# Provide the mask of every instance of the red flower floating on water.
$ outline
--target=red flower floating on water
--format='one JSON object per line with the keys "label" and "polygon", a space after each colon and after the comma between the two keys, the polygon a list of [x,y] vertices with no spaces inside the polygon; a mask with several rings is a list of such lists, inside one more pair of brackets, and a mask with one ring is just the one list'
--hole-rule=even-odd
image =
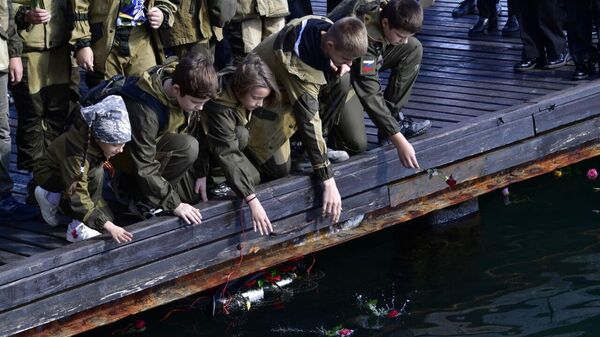
{"label": "red flower floating on water", "polygon": [[140,319],[139,319],[135,321],[134,324],[135,329],[140,330],[145,329],[146,325],[145,321]]}
{"label": "red flower floating on water", "polygon": [[354,332],[354,330],[344,328],[339,330],[338,329],[337,334],[339,336],[351,336]]}
{"label": "red flower floating on water", "polygon": [[388,318],[394,318],[398,316],[399,316],[399,312],[396,310],[394,309],[390,311],[387,315]]}
{"label": "red flower floating on water", "polygon": [[597,179],[598,175],[598,173],[595,168],[592,168],[588,170],[586,175],[589,180],[593,180]]}

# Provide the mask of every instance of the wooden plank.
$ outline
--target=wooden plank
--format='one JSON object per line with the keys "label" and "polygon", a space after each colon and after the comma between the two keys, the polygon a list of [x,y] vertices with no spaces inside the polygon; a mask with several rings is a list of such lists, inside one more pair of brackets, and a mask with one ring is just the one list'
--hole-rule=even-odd
{"label": "wooden plank", "polygon": [[19,262],[25,258],[24,256],[5,251],[1,250],[0,251],[0,264],[6,264]]}
{"label": "wooden plank", "polygon": [[522,142],[489,152],[484,156],[480,156],[467,160],[463,160],[447,166],[439,167],[440,177],[434,177],[430,179],[426,172],[409,180],[399,182],[390,186],[390,195],[391,205],[395,206],[449,188],[441,176],[452,176],[460,183],[467,183],[482,177],[497,173],[508,168],[518,166],[552,154],[566,150],[574,146],[592,141],[600,136],[600,118],[596,118],[564,129],[558,130],[550,134],[522,141]]}
{"label": "wooden plank", "polygon": [[534,115],[536,133],[544,132],[574,122],[595,116],[600,115],[600,109],[597,107],[600,106],[600,98],[596,100],[584,100],[580,102],[575,101],[570,103],[561,105],[545,110]]}
{"label": "wooden plank", "polygon": [[[0,321],[11,322],[11,325],[6,327],[2,334],[13,334],[35,326],[67,316],[74,310],[84,310],[150,287],[210,266],[223,261],[234,259],[240,255],[238,248],[240,241],[243,242],[243,255],[250,255],[249,250],[257,248],[264,250],[270,246],[289,241],[294,238],[330,226],[325,221],[314,220],[298,228],[290,225],[289,232],[279,233],[275,236],[265,237],[250,234],[212,243],[206,246],[195,249],[183,251],[178,254],[156,262],[114,274],[107,278],[72,289],[60,294],[44,298],[34,303],[18,307],[13,310],[0,313]],[[350,198],[351,208],[355,209],[356,214],[360,214],[389,205],[387,187],[383,187]],[[292,219],[296,225],[304,222],[304,214],[299,214]],[[320,212],[320,208],[316,208],[316,213]],[[208,259],[199,259],[200,255]],[[162,272],[157,274],[157,269]],[[214,254],[208,254],[209,250]]]}
{"label": "wooden plank", "polygon": [[454,189],[447,189],[426,199],[416,199],[412,202],[403,204],[397,207],[390,207],[368,215],[359,226],[335,231],[322,230],[299,239],[296,245],[282,244],[278,245],[269,250],[260,251],[256,254],[245,257],[243,264],[235,260],[187,275],[178,279],[112,302],[104,304],[92,310],[77,313],[64,320],[54,322],[36,329],[30,329],[18,337],[32,336],[49,337],[68,336],[87,331],[93,328],[112,323],[129,315],[181,299],[224,283],[230,278],[241,277],[286,261],[290,259],[334,246],[403,222],[437,209],[450,206],[516,182],[531,178],[600,154],[600,144],[596,143],[581,146],[575,151],[556,153],[542,160],[509,169],[494,175],[483,177]]}
{"label": "wooden plank", "polygon": [[57,248],[64,246],[66,241],[63,233],[62,240],[52,236],[45,235],[16,228],[5,226],[0,226],[0,237],[9,240],[16,242],[20,242],[25,243],[32,246],[36,246],[45,249],[45,250]]}
{"label": "wooden plank", "polygon": [[[93,240],[58,249],[58,251],[38,256],[17,267],[11,268],[0,266],[0,284],[5,284],[21,278],[74,262],[92,255],[104,253],[114,249],[117,245],[110,242]],[[259,194],[268,210],[272,210],[267,206],[269,200],[293,191],[298,191],[303,195],[315,195],[314,188],[309,177],[289,177],[277,181],[262,185]],[[378,150],[356,157],[353,161],[336,167],[337,174],[343,179],[337,183],[342,186],[344,177],[364,168],[375,167],[392,159],[396,160],[392,167],[398,168],[395,150],[388,149]],[[157,220],[141,222],[128,228],[134,235],[135,240],[142,240],[178,229],[181,225],[178,220],[171,218],[162,218]],[[221,210],[235,210],[235,202],[210,202],[202,209],[206,219],[216,216],[216,212],[210,213],[212,206]],[[446,143],[449,138],[463,136],[469,128],[461,128],[453,133],[447,133],[441,137],[432,137],[432,139],[424,140],[422,144],[434,144],[436,140],[440,143]],[[497,123],[495,119],[487,119],[482,122],[487,126],[493,123]],[[294,212],[301,212],[305,204],[293,209]],[[527,110],[520,109],[515,113],[522,114],[527,114]],[[410,171],[395,170],[393,171],[402,172],[404,176],[410,174]],[[164,252],[164,254],[178,248],[176,246]],[[509,114],[504,114],[505,119],[510,119]],[[223,232],[223,235],[230,235],[232,232]],[[345,178],[352,181],[352,175]],[[419,142],[414,144],[419,149]],[[271,218],[277,220],[276,216]]]}
{"label": "wooden plank", "polygon": [[20,255],[29,256],[47,251],[48,250],[38,247],[29,245],[22,243],[9,240],[0,237],[0,249],[8,252]]}

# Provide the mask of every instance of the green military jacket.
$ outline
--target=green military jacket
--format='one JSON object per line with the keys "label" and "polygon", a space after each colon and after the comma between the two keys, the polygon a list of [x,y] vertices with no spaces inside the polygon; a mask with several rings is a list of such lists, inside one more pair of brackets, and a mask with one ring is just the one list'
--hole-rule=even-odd
{"label": "green military jacket", "polygon": [[223,37],[223,29],[218,27],[211,26],[207,6],[207,0],[181,0],[178,6],[179,10],[174,13],[174,22],[172,27],[163,27],[159,30],[162,43],[166,48],[200,42],[207,42],[213,35],[219,42]]}
{"label": "green military jacket", "polygon": [[22,52],[22,42],[19,36],[18,36],[14,18],[13,8],[11,0],[0,0],[0,72],[7,72],[9,65],[9,59],[13,57],[20,57]]}
{"label": "green military jacket", "polygon": [[215,99],[207,103],[204,107],[203,112],[207,120],[207,136],[210,153],[217,158],[229,185],[240,197],[244,198],[254,193],[254,188],[260,181],[260,175],[258,171],[244,153],[236,134],[236,127],[246,127],[252,114],[238,101],[231,89],[231,78],[232,72],[228,69],[221,73],[221,83],[222,93]]}
{"label": "green military jacket", "polygon": [[368,35],[368,49],[366,54],[359,60],[353,63],[351,70],[351,81],[353,88],[361,103],[371,119],[386,138],[400,132],[400,125],[394,118],[385,102],[379,78],[379,71],[383,62],[383,54],[389,43],[385,38],[380,22],[379,10],[365,15],[364,21]]}
{"label": "green military jacket", "polygon": [[165,124],[161,127],[158,116],[151,106],[123,96],[129,115],[132,132],[132,139],[125,148],[124,153],[133,161],[133,168],[125,168],[130,173],[135,175],[140,195],[145,196],[150,203],[167,211],[173,211],[181,202],[180,197],[173,186],[161,176],[161,160],[168,159],[168,154],[158,153],[156,147],[162,136],[168,133],[186,133],[190,120],[190,114],[182,110],[176,102],[170,99],[164,90],[163,84],[172,74],[177,64],[177,58],[169,58],[164,65],[157,66],[144,73],[137,83],[138,87],[158,100],[169,111]]}
{"label": "green military jacket", "polygon": [[[253,50],[270,68],[278,82],[282,95],[282,102],[280,107],[272,111],[265,109],[257,109],[249,124],[250,136],[248,148],[261,166],[266,161],[299,129],[301,139],[312,165],[313,171],[320,180],[326,180],[332,177],[329,161],[327,157],[327,147],[322,132],[321,120],[319,116],[318,96],[321,87],[327,83],[325,75],[322,71],[313,68],[302,61],[293,51],[294,44],[298,38],[295,28],[302,24],[302,20],[315,19],[332,22],[326,18],[317,16],[308,16],[290,21],[278,34],[272,35],[263,41]],[[320,49],[314,52],[321,52]]]}
{"label": "green military jacket", "polygon": [[246,19],[262,17],[274,18],[279,17],[284,17],[290,14],[287,0],[237,0],[237,8],[235,16],[232,20],[239,21]]}
{"label": "green military jacket", "polygon": [[[74,20],[73,25],[73,30],[70,42],[75,50],[85,47],[91,46],[94,53],[94,69],[104,73],[105,63],[112,48],[115,39],[117,19],[121,0],[71,0],[73,16]],[[154,4],[154,6],[160,9],[164,15],[163,25],[172,26],[174,21],[174,14],[178,8],[171,1],[167,0],[151,0]],[[149,41],[150,43],[150,36],[146,35]],[[141,27],[149,27],[145,25]]]}
{"label": "green military jacket", "polygon": [[113,221],[113,215],[106,202],[98,192],[99,200],[92,200],[89,190],[102,191],[103,180],[94,178],[103,176],[103,164],[106,160],[102,151],[90,134],[88,127],[79,114],[69,130],[61,135],[50,144],[34,168],[34,178],[42,187],[55,191],[61,191],[63,195],[69,198],[72,217],[97,230],[102,230],[104,224],[108,221]]}
{"label": "green military jacket", "polygon": [[37,0],[37,8],[46,9],[51,13],[51,19],[48,23],[42,24],[28,24],[24,19],[26,12],[31,9],[32,0],[13,0],[13,6],[15,10],[15,21],[17,25],[19,35],[23,41],[24,51],[41,51],[63,46],[69,42],[71,28],[72,25],[70,21],[71,11],[66,0]]}

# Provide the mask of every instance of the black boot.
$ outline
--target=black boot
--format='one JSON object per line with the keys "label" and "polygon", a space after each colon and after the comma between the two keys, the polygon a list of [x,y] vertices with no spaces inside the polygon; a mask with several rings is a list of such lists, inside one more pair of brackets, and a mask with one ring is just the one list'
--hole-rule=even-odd
{"label": "black boot", "polygon": [[519,63],[515,64],[514,69],[515,72],[525,72],[529,71],[533,69],[537,66],[539,61],[538,58],[525,58],[527,59],[522,59]]}
{"label": "black boot", "polygon": [[453,9],[452,14],[453,17],[462,17],[468,15],[476,15],[479,13],[478,12],[475,0],[463,0],[457,7]]}
{"label": "black boot", "polygon": [[588,66],[584,63],[578,63],[580,64],[576,64],[574,73],[573,74],[573,80],[581,80],[588,79],[590,75],[590,71]]}
{"label": "black boot", "polygon": [[514,33],[516,33],[520,31],[520,27],[517,19],[515,15],[510,15],[512,16],[509,16],[506,22],[506,23],[502,29],[502,35],[505,36],[510,36]]}
{"label": "black boot", "polygon": [[473,36],[485,34],[489,32],[494,32],[498,30],[497,26],[498,22],[497,20],[497,16],[493,16],[492,18],[485,18],[479,17],[477,23],[469,29],[469,35]]}

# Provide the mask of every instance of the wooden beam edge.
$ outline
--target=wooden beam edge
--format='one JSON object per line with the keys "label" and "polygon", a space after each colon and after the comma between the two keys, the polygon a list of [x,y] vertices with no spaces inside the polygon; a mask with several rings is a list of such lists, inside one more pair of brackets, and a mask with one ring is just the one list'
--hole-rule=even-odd
{"label": "wooden beam edge", "polygon": [[69,336],[87,331],[116,321],[136,313],[181,299],[223,283],[229,278],[238,278],[286,261],[292,258],[328,248],[415,218],[436,210],[457,204],[513,183],[532,178],[565,166],[600,155],[600,141],[595,140],[573,149],[553,154],[543,159],[524,164],[507,170],[458,185],[454,188],[445,190],[432,195],[370,213],[358,227],[333,231],[329,228],[305,236],[302,241],[293,245],[286,243],[244,258],[244,263],[238,266],[238,259],[196,272],[155,287],[74,315],[64,319],[22,332],[15,336]]}

